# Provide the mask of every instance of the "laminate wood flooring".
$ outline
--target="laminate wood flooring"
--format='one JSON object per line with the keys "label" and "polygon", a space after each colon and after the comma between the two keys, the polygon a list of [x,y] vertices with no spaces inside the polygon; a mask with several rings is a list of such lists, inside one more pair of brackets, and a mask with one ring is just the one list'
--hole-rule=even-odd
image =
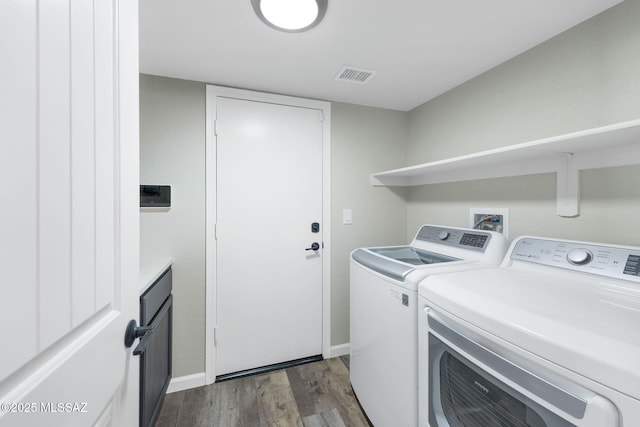
{"label": "laminate wood flooring", "polygon": [[290,427],[371,427],[353,393],[349,379],[349,356],[343,356],[262,374],[225,381],[198,388],[172,393],[166,396],[157,422],[155,427]]}

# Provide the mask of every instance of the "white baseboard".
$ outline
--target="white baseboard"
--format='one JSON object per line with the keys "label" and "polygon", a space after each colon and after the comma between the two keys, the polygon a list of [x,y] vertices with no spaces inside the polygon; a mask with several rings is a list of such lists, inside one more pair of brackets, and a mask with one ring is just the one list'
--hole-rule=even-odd
{"label": "white baseboard", "polygon": [[172,378],[169,385],[167,390],[167,394],[171,393],[185,390],[202,386],[206,385],[205,377],[205,373],[203,372],[201,373],[193,374],[180,377]]}
{"label": "white baseboard", "polygon": [[350,354],[350,343],[343,343],[345,344],[335,345],[337,346],[332,346],[330,350],[330,357],[336,357]]}
{"label": "white baseboard", "polygon": [[[180,377],[172,378],[167,390],[167,394],[185,390],[203,386],[206,385],[206,377],[204,372],[201,373],[193,374]],[[350,343],[346,343],[330,347],[330,357],[337,357],[350,354]]]}

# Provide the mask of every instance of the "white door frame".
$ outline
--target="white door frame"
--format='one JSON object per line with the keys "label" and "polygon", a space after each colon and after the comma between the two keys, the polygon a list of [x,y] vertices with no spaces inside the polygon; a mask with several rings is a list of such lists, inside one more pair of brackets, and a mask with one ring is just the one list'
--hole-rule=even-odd
{"label": "white door frame", "polygon": [[331,107],[329,102],[292,97],[217,86],[207,85],[206,92],[206,259],[206,277],[205,281],[206,295],[205,366],[206,385],[215,382],[216,369],[214,331],[216,324],[216,244],[215,235],[216,213],[216,150],[215,121],[217,109],[216,97],[224,97],[320,110],[323,114],[322,183],[322,193],[323,205],[322,220],[324,249],[322,259],[322,355],[326,358],[330,357],[331,349],[331,270],[330,266],[331,256],[331,181],[330,177]]}

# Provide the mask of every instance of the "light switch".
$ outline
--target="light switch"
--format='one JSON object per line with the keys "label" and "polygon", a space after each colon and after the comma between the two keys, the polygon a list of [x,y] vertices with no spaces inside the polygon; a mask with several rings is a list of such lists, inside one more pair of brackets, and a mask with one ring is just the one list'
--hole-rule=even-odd
{"label": "light switch", "polygon": [[352,223],[352,209],[343,209],[343,225],[351,225]]}

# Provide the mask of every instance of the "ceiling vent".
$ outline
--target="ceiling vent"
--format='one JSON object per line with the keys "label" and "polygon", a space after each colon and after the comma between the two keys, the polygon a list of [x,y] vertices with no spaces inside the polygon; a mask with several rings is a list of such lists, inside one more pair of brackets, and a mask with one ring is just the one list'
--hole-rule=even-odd
{"label": "ceiling vent", "polygon": [[335,78],[335,80],[354,83],[361,84],[366,84],[378,73],[376,72],[357,68],[348,66],[344,66],[338,73]]}

